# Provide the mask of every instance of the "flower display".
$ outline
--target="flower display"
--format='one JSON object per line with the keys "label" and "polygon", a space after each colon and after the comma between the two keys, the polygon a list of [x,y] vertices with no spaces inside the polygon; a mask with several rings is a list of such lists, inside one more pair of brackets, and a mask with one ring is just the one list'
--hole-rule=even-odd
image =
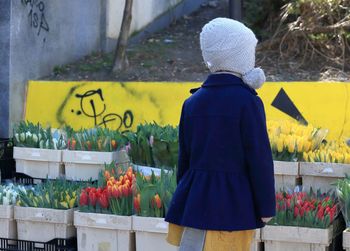
{"label": "flower display", "polygon": [[116,151],[120,149],[125,146],[126,139],[120,132],[111,130],[104,128],[96,128],[92,129],[83,129],[75,133],[73,130],[67,130],[67,146],[69,150],[94,151],[105,152],[109,152]]}
{"label": "flower display", "polygon": [[174,127],[169,125],[165,126],[161,126],[154,123],[148,124],[142,124],[137,127],[136,133],[130,132],[126,133],[130,146],[128,151],[131,158],[135,164],[173,169],[177,165],[178,153],[178,127]]}
{"label": "flower display", "polygon": [[14,142],[15,146],[21,147],[25,147],[47,149],[66,149],[66,144],[63,135],[57,130],[52,130],[51,127],[44,128],[39,124],[34,124],[30,122],[26,122],[22,121],[14,127]]}
{"label": "flower display", "polygon": [[82,190],[79,199],[79,206],[81,211],[85,212],[108,213],[119,215],[132,215],[133,210],[132,205],[133,194],[132,191],[133,180],[136,178],[131,167],[126,170],[122,170],[124,169],[113,164],[106,166],[106,170],[101,174],[102,178],[99,182],[99,188],[92,187],[88,187]]}
{"label": "flower display", "polygon": [[317,228],[327,228],[333,221],[337,215],[339,210],[337,202],[334,197],[327,194],[314,193],[311,191],[310,193],[302,192],[294,193],[280,192],[276,194],[276,216],[268,223],[272,225],[278,225],[293,226]]}
{"label": "flower display", "polygon": [[153,217],[164,217],[167,213],[170,202],[174,193],[176,189],[176,174],[172,171],[168,171],[162,170],[159,177],[154,175],[154,173],[150,176],[145,176],[140,172],[136,172],[136,182],[134,192],[134,197],[133,202],[135,214],[140,216]]}
{"label": "flower display", "polygon": [[77,195],[81,189],[82,184],[75,182],[71,182],[64,180],[54,180],[52,181],[48,180],[48,181],[26,189],[20,190],[18,196],[18,200],[17,205],[24,207],[46,208],[57,209],[68,209],[73,208],[78,206]]}
{"label": "flower display", "polygon": [[343,179],[339,179],[337,182],[336,191],[341,207],[342,214],[345,220],[347,228],[348,227],[350,227],[350,178],[347,174],[346,177]]}
{"label": "flower display", "polygon": [[305,126],[294,122],[286,121],[267,121],[267,127],[274,160],[293,161],[303,160],[303,153],[313,151],[319,148],[326,137],[329,131],[325,129],[319,129],[315,128],[311,125]]}
{"label": "flower display", "polygon": [[0,185],[0,205],[14,205],[16,204],[19,191],[24,191],[25,189],[23,186],[17,185],[11,183],[7,185]]}
{"label": "flower display", "polygon": [[319,149],[318,149],[314,151],[304,152],[303,155],[303,160],[309,162],[318,162],[333,163],[337,163],[350,164],[350,148],[346,142],[332,141],[325,144],[322,144]]}

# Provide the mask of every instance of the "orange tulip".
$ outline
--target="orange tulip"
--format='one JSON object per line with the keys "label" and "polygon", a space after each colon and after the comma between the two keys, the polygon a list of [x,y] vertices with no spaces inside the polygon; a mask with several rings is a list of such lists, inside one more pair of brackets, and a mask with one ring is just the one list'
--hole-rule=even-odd
{"label": "orange tulip", "polygon": [[140,207],[140,194],[136,194],[138,195],[134,197],[134,207],[136,212],[140,212],[141,208]]}
{"label": "orange tulip", "polygon": [[117,148],[117,144],[116,140],[111,140],[111,143],[112,149],[116,150]]}
{"label": "orange tulip", "polygon": [[157,193],[154,197],[154,200],[158,209],[160,209],[162,207],[162,203],[161,199]]}

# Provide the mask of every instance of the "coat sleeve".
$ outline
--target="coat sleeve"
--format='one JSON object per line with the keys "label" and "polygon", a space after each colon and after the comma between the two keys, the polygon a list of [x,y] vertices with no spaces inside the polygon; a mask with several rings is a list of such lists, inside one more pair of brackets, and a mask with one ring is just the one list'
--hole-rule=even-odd
{"label": "coat sleeve", "polygon": [[258,217],[274,217],[276,208],[274,181],[274,172],[272,154],[267,131],[266,124],[266,120],[263,103],[259,97],[255,96],[253,100],[243,109],[241,124],[242,140],[244,148],[244,154],[248,169],[248,173],[252,189],[255,206]]}
{"label": "coat sleeve", "polygon": [[186,150],[185,145],[184,118],[185,104],[183,104],[180,121],[179,126],[179,151],[178,160],[177,179],[177,183],[179,183],[179,182],[189,167],[189,155]]}

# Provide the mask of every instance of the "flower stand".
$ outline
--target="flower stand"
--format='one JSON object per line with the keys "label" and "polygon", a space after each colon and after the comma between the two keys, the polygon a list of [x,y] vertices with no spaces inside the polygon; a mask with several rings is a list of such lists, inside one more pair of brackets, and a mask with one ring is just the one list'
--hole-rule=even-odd
{"label": "flower stand", "polygon": [[150,250],[155,251],[174,251],[178,250],[178,247],[168,244],[166,240],[166,236],[168,231],[168,223],[164,221],[164,218],[147,217],[133,216],[133,230],[135,231],[136,239],[136,251],[146,251]]}
{"label": "flower stand", "polygon": [[124,216],[90,213],[85,213],[76,211],[74,215],[74,224],[77,229],[78,251],[98,251],[102,250],[109,251],[131,251],[135,250],[134,236],[131,231],[132,227],[132,216]]}
{"label": "flower stand", "polygon": [[62,163],[62,151],[60,150],[43,149],[35,148],[18,147],[14,147],[14,151],[13,155],[16,162],[16,172],[25,174],[33,178],[42,179],[48,178],[53,179],[60,177],[62,174],[61,161]]}
{"label": "flower stand", "polygon": [[321,163],[317,162],[313,163],[306,162],[302,162],[300,165],[300,175],[302,176],[303,184],[305,191],[309,191],[311,186],[315,186],[317,183],[317,188],[321,190],[322,192],[326,192],[330,190],[334,190],[336,188],[331,184],[336,182],[340,178],[344,178],[346,173],[350,173],[350,164],[325,163]]}
{"label": "flower stand", "polygon": [[67,179],[74,180],[90,180],[88,179],[97,180],[98,178],[99,172],[104,169],[105,164],[109,164],[113,161],[119,164],[128,164],[129,160],[128,156],[125,150],[114,152],[104,152],[82,151],[73,151],[67,150],[63,152],[63,161],[65,165],[65,175]]}
{"label": "flower stand", "polygon": [[275,183],[275,187],[276,191],[278,191],[284,188],[287,188],[294,189],[295,185],[295,181],[299,174],[299,166],[298,162],[297,162],[296,162],[274,161],[274,167]]}
{"label": "flower stand", "polygon": [[0,205],[0,238],[12,239],[16,239],[17,237],[17,229],[16,222],[14,219],[14,208],[15,207],[11,206]]}
{"label": "flower stand", "polygon": [[57,238],[67,239],[76,236],[76,230],[73,224],[74,209],[64,210],[38,208],[22,207],[15,206],[14,211],[14,217],[17,222],[18,238],[20,240],[47,242]]}

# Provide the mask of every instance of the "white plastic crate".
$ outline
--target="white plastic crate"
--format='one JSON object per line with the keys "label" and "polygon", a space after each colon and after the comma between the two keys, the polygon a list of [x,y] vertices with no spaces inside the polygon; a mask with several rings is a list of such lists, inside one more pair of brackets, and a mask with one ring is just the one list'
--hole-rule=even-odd
{"label": "white plastic crate", "polygon": [[48,178],[53,179],[57,178],[63,175],[62,160],[62,151],[60,150],[43,149],[35,148],[18,147],[14,147],[14,158],[16,162],[16,172],[25,174],[33,178],[44,179]]}
{"label": "white plastic crate", "polygon": [[150,250],[155,251],[175,251],[179,250],[178,247],[168,244],[166,240],[166,236],[168,232],[168,223],[164,221],[164,218],[146,217],[133,216],[133,230],[135,231],[136,239],[136,251],[146,251]]}
{"label": "white plastic crate", "polygon": [[39,208],[21,207],[15,206],[14,211],[14,217],[17,222],[18,239],[22,240],[35,241],[46,242],[56,238],[60,238],[67,239],[76,236],[76,230],[73,224],[74,211],[73,209],[65,210],[49,209]]}
{"label": "white plastic crate", "polygon": [[345,178],[345,173],[350,174],[350,164],[327,163],[313,162],[312,163],[308,162],[300,162],[300,174],[303,180],[303,186],[305,191],[309,191],[311,187],[319,189],[323,192],[327,192],[330,190],[335,190],[335,186],[331,184],[333,184],[339,179]]}
{"label": "white plastic crate", "polygon": [[275,190],[278,191],[285,188],[294,189],[295,185],[295,181],[299,174],[299,166],[298,162],[275,161],[274,161],[274,168],[275,186]]}
{"label": "white plastic crate", "polygon": [[15,207],[11,206],[0,205],[0,238],[16,239],[17,237],[17,229],[16,222],[14,219],[14,208]]}
{"label": "white plastic crate", "polygon": [[114,152],[104,152],[82,151],[76,151],[65,150],[63,153],[63,161],[65,165],[65,175],[67,179],[74,180],[87,180],[91,179],[94,180],[98,179],[99,172],[105,168],[105,164],[109,164],[114,161],[120,164],[125,164],[129,163],[129,159],[127,154],[125,150],[118,151]]}
{"label": "white plastic crate", "polygon": [[132,230],[132,216],[121,216],[104,214],[84,213],[76,211],[74,215],[74,224],[77,229],[78,251],[98,251],[102,250],[111,251],[135,251],[135,245]]}
{"label": "white plastic crate", "polygon": [[306,251],[328,251],[333,238],[333,226],[331,226],[327,229],[307,228],[303,227],[281,226],[270,226],[268,225],[262,229],[262,233],[261,238],[264,243],[265,251]]}

